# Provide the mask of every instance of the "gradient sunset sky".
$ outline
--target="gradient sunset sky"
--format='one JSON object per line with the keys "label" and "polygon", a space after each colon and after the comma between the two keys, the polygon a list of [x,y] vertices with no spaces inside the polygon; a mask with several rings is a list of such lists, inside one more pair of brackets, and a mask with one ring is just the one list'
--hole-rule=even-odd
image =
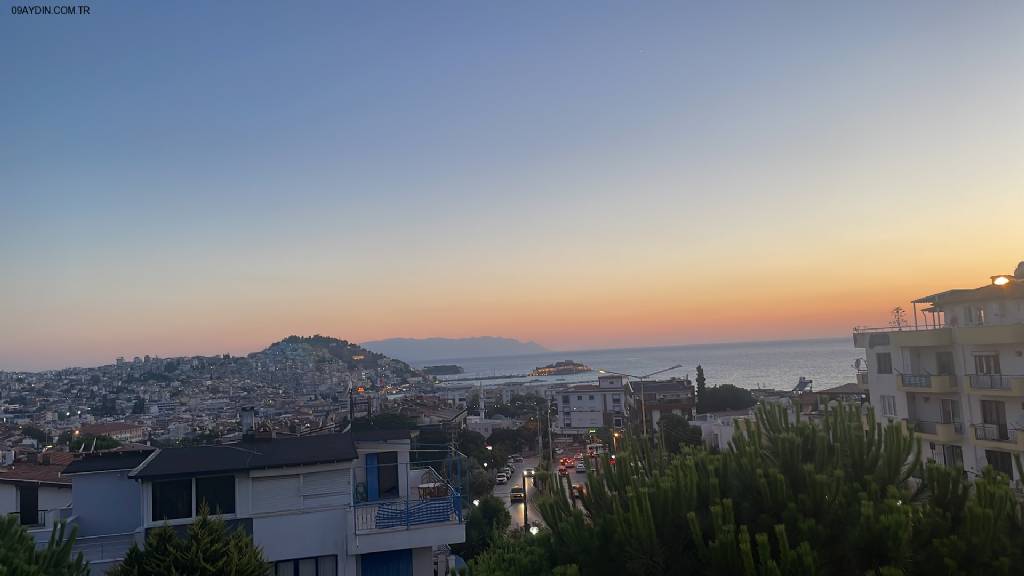
{"label": "gradient sunset sky", "polygon": [[884,325],[892,307],[946,288],[979,286],[1024,258],[1024,2],[776,3],[654,2],[121,2],[91,1],[91,16],[0,16],[0,215],[0,369],[37,369],[111,362],[115,356],[247,353],[290,334],[322,333],[356,341],[393,337],[501,335],[568,349],[842,336],[855,324]]}

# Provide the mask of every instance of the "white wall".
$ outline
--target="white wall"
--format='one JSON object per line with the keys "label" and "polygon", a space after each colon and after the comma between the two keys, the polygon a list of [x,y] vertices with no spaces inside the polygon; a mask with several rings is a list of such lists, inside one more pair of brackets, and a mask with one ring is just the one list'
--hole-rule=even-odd
{"label": "white wall", "polygon": [[262,547],[265,558],[269,561],[274,561],[328,555],[338,555],[341,562],[346,555],[346,520],[349,516],[347,509],[330,509],[315,512],[259,516],[253,517],[253,537],[256,544]]}

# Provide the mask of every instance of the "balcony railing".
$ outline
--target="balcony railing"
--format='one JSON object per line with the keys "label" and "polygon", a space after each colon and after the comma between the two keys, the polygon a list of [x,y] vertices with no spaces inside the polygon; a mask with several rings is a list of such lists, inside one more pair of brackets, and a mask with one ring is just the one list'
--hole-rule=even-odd
{"label": "balcony railing", "polygon": [[925,388],[931,388],[931,375],[911,374],[905,374],[901,376],[904,387]]}
{"label": "balcony railing", "polygon": [[417,499],[408,498],[377,501],[353,505],[353,513],[356,534],[363,534],[382,530],[397,529],[409,529],[431,524],[448,523],[462,523],[461,496],[454,492],[447,496],[439,498]]}
{"label": "balcony railing", "polygon": [[43,510],[38,510],[27,512],[11,512],[10,515],[19,517],[20,523],[28,529],[45,528],[49,529],[59,521],[66,520],[72,515],[72,510],[71,505],[63,508]]}
{"label": "balcony railing", "polygon": [[929,391],[937,393],[954,393],[957,389],[957,378],[952,375],[908,374],[898,374],[898,385],[900,389],[908,391]]}
{"label": "balcony railing", "polygon": [[352,515],[356,534],[363,534],[392,529],[409,529],[431,524],[448,523],[463,523],[461,494],[431,467],[409,469],[407,479],[408,493],[404,496],[352,504]]}
{"label": "balcony railing", "polygon": [[986,424],[974,425],[975,433],[975,438],[978,440],[1000,442],[1015,443],[1017,440],[1017,431],[996,425]]}
{"label": "balcony railing", "polygon": [[913,421],[913,427],[914,431],[919,433],[943,437],[951,435],[959,435],[963,433],[963,422],[941,422],[919,421]]}
{"label": "balcony railing", "polygon": [[1014,375],[992,374],[972,374],[970,377],[970,385],[972,389],[991,390],[1009,390],[1012,388],[1014,381],[1024,379],[1024,376]]}

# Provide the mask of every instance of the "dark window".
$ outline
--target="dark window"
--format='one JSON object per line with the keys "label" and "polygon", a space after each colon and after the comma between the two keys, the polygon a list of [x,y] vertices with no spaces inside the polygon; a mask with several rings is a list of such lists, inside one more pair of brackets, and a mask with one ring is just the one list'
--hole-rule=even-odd
{"label": "dark window", "polygon": [[578,395],[577,398],[578,401],[582,401],[583,398],[582,395]]}
{"label": "dark window", "polygon": [[29,526],[39,524],[38,495],[38,485],[22,485],[17,488],[19,499],[19,510],[20,524]]}
{"label": "dark window", "polygon": [[567,395],[563,395],[562,398],[562,403],[569,403],[570,399],[571,398]]}
{"label": "dark window", "polygon": [[207,505],[210,514],[235,514],[235,479],[233,475],[204,477],[196,478],[196,507],[197,513],[204,503]]}
{"label": "dark window", "polygon": [[892,374],[893,370],[891,353],[876,353],[876,372],[879,374]]}
{"label": "dark window", "polygon": [[590,394],[588,399],[592,401],[593,400],[595,399],[595,396]]}
{"label": "dark window", "polygon": [[1012,455],[1008,452],[993,450],[987,450],[985,451],[987,463],[996,470],[1012,478]]}
{"label": "dark window", "polygon": [[274,567],[273,576],[337,576],[337,560],[336,556],[323,556],[319,557],[279,561],[273,564]]}
{"label": "dark window", "polygon": [[398,452],[381,452],[377,454],[378,458],[378,471],[379,493],[381,498],[395,498],[399,496],[398,475]]}
{"label": "dark window", "polygon": [[952,351],[940,351],[936,353],[937,371],[939,375],[950,375],[954,373],[954,359]]}
{"label": "dark window", "polygon": [[160,481],[154,482],[152,486],[152,520],[156,521],[187,518],[192,517],[192,478]]}

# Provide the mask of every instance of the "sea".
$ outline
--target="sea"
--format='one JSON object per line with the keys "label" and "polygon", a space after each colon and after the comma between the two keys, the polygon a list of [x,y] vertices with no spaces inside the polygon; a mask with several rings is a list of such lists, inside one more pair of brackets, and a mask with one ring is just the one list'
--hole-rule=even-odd
{"label": "sea", "polygon": [[[709,385],[731,384],[749,389],[764,388],[785,390],[792,389],[802,376],[812,380],[815,389],[820,390],[856,381],[854,362],[864,354],[855,348],[851,337],[827,339],[708,344],[662,347],[567,351],[511,356],[440,359],[416,363],[417,367],[444,364],[457,364],[465,370],[463,374],[440,377],[451,383],[491,385],[509,382],[526,382],[535,384],[596,382],[600,370],[642,376],[676,365],[682,367],[658,375],[657,378],[694,377],[698,363],[702,366]],[[540,378],[526,376],[532,369],[563,360],[579,362],[592,368],[594,372]]]}

